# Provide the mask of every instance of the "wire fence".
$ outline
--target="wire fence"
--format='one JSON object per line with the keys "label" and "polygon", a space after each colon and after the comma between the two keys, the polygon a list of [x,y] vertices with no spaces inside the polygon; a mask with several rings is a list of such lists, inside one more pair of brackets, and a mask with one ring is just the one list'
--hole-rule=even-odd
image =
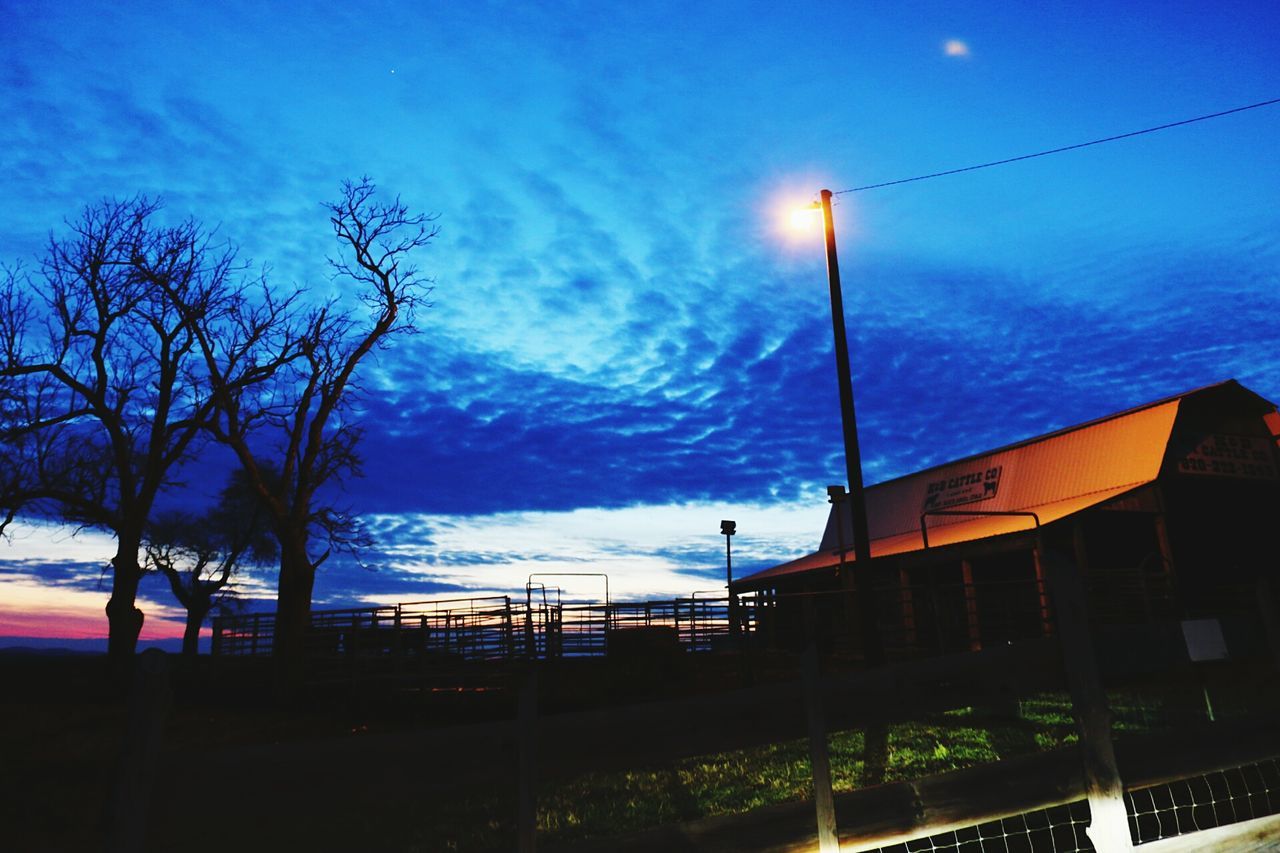
{"label": "wire fence", "polygon": [[1144,843],[1280,813],[1280,757],[1128,792],[1125,796],[1131,835],[1135,843]]}
{"label": "wire fence", "polygon": [[1091,817],[1087,801],[1080,801],[1030,812],[880,848],[877,853],[1034,853],[1091,853],[1095,849],[1086,833]]}
{"label": "wire fence", "polygon": [[[1124,795],[1132,844],[1138,845],[1278,814],[1280,810],[1280,757],[1127,791]],[[873,853],[1092,853],[1096,849],[1086,831],[1092,821],[1088,800],[1080,800],[875,848]]]}

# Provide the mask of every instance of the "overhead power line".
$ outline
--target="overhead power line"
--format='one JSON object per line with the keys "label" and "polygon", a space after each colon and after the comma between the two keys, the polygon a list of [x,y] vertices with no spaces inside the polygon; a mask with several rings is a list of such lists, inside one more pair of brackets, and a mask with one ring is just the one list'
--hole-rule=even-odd
{"label": "overhead power line", "polygon": [[897,185],[972,171],[1050,155],[1129,138],[1212,119],[1280,103],[1280,98],[1261,102],[1161,125],[1094,140],[980,164],[901,179],[856,187],[834,192],[833,195],[838,195]]}

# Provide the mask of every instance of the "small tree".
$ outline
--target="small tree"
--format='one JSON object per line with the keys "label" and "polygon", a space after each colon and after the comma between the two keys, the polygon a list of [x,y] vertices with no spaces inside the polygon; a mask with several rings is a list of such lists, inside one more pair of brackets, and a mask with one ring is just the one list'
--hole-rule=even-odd
{"label": "small tree", "polygon": [[281,552],[274,649],[284,689],[292,687],[304,649],[316,570],[335,550],[355,551],[367,540],[356,518],[320,490],[359,470],[357,447],[361,429],[348,418],[357,388],[357,369],[372,352],[387,345],[393,336],[411,331],[415,309],[423,306],[432,287],[406,259],[410,253],[428,243],[437,233],[432,217],[413,213],[397,198],[389,203],[375,201],[375,186],[367,177],[358,182],[344,181],[339,201],[326,205],[341,254],[331,261],[337,283],[356,286],[354,295],[368,311],[363,315],[348,308],[341,298],[331,299],[292,321],[288,352],[280,354],[288,366],[275,375],[270,394],[243,394],[236,366],[226,360],[214,329],[200,319],[198,337],[218,407],[213,432],[234,451],[263,506]]}
{"label": "small tree", "polygon": [[147,567],[164,574],[175,596],[187,611],[183,642],[183,655],[192,659],[198,654],[199,632],[210,611],[232,590],[231,584],[238,571],[248,563],[261,564],[277,557],[278,547],[266,524],[265,514],[256,496],[250,492],[243,474],[237,471],[222,492],[218,503],[202,515],[180,512],[164,513],[151,522],[144,544]]}

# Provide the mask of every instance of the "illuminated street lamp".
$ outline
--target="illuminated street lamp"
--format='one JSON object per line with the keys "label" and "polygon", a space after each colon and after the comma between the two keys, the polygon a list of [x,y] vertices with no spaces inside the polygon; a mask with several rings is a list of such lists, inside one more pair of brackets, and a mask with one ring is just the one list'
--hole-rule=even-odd
{"label": "illuminated street lamp", "polygon": [[[849,489],[847,500],[852,518],[853,548],[855,557],[854,584],[859,604],[864,656],[870,666],[883,662],[883,651],[877,627],[869,573],[870,567],[870,541],[860,455],[840,278],[831,201],[833,192],[823,188],[817,205],[822,211],[842,422],[846,466]],[[839,505],[833,504],[837,514],[837,525],[842,524]]]}

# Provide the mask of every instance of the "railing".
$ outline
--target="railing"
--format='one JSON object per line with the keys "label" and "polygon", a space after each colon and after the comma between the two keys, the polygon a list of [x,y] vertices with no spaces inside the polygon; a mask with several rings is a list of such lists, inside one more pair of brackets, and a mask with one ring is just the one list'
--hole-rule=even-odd
{"label": "railing", "polygon": [[[602,604],[565,603],[544,594],[515,605],[506,596],[410,602],[390,606],[313,611],[307,645],[312,657],[400,657],[465,661],[602,656],[608,653],[610,635],[639,628],[670,628],[682,650],[701,653],[720,647],[729,635],[728,597]],[[217,617],[214,621],[212,654],[234,656],[265,655],[271,653],[275,621],[273,613]],[[748,633],[754,623],[750,606],[740,609],[740,623]]]}
{"label": "railing", "polygon": [[[307,647],[312,656],[370,656],[435,657],[474,661],[511,658],[517,650],[510,599],[504,595],[484,598],[422,601],[379,607],[313,611]],[[213,654],[218,655],[263,655],[271,652],[275,620],[273,614],[252,614],[244,616],[218,617],[214,622]]]}
{"label": "railing", "polygon": [[[733,646],[728,596],[694,597],[645,602],[565,603],[553,588],[536,590],[521,603],[504,596],[411,602],[390,606],[312,612],[309,648],[314,656],[400,656],[471,661],[597,657],[609,654],[611,635],[644,628],[653,636],[671,636],[683,651],[703,653]],[[873,586],[878,629],[887,651],[898,656],[976,650],[998,644],[1050,635],[1056,630],[1044,581],[1034,578],[945,582],[882,575]],[[857,610],[850,591],[840,589],[802,593],[754,593],[738,597],[738,638],[757,647],[801,648],[812,631],[827,650],[857,649]],[[1168,576],[1160,565],[1098,571],[1085,578],[1092,618],[1099,624],[1129,624],[1174,619],[1174,595]],[[213,652],[222,655],[259,655],[271,653],[275,617],[270,613],[215,619]]]}

